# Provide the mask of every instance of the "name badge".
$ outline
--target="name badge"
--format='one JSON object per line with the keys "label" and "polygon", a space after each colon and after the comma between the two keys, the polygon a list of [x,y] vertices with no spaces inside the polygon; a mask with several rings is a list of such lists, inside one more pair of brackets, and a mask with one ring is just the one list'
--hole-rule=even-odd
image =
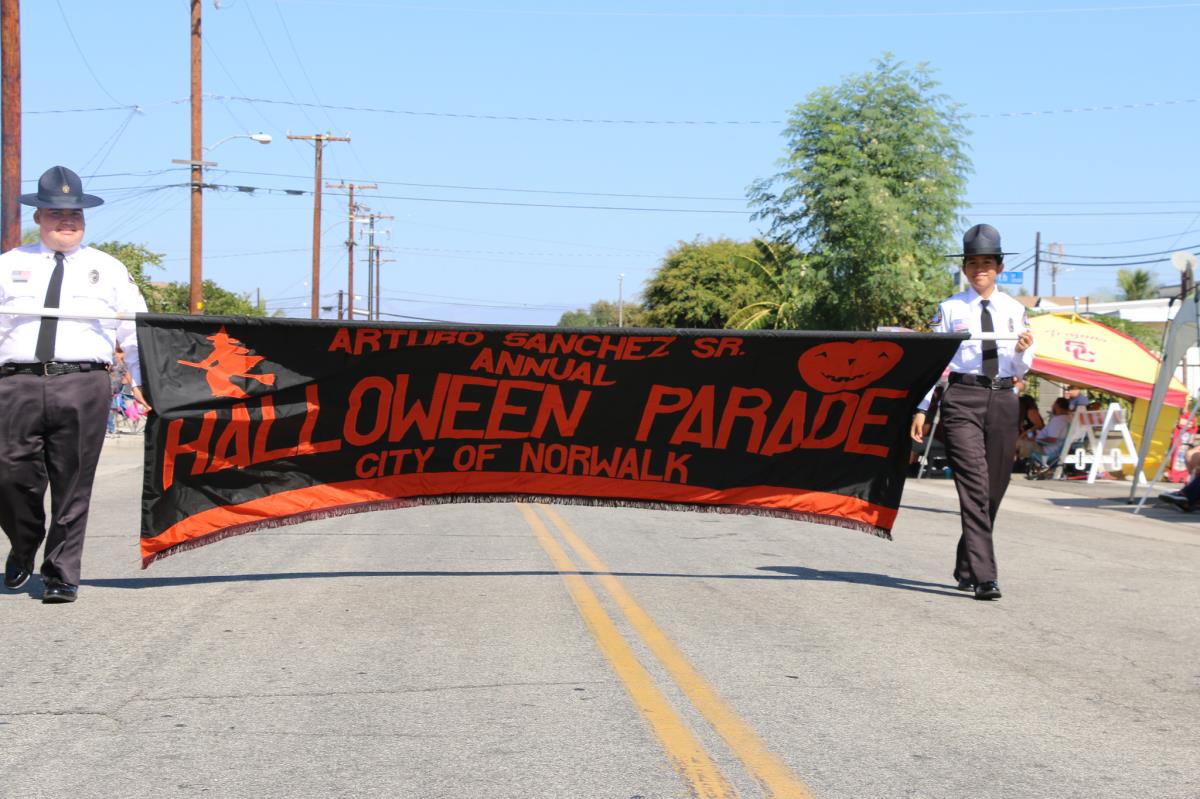
{"label": "name badge", "polygon": [[20,271],[14,270],[11,274],[11,278],[14,283],[25,283],[29,281],[31,273],[30,271]]}
{"label": "name badge", "polygon": [[967,324],[963,321],[959,320],[955,320],[952,324],[952,332],[963,332],[967,330]]}

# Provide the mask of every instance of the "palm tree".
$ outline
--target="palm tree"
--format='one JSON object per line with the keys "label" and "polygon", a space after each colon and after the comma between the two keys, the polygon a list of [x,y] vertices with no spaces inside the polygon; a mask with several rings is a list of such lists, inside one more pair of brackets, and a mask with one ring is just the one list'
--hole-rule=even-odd
{"label": "palm tree", "polygon": [[1157,289],[1153,283],[1153,276],[1149,271],[1142,269],[1136,269],[1132,270],[1120,269],[1117,276],[1118,286],[1122,294],[1122,300],[1134,300],[1151,299],[1157,296]]}
{"label": "palm tree", "polygon": [[787,244],[773,244],[756,238],[754,242],[759,251],[758,259],[735,254],[734,261],[747,270],[758,289],[758,299],[732,313],[726,323],[726,328],[743,329],[799,329],[804,315],[804,301],[799,282],[804,275],[803,257],[797,255]]}

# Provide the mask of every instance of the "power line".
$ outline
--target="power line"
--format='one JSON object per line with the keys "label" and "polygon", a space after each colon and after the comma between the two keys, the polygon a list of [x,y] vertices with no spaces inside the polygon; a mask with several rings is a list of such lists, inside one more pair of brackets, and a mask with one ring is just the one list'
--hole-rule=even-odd
{"label": "power line", "polygon": [[[281,105],[303,108],[318,108],[325,112],[332,110],[419,117],[500,121],[537,122],[581,124],[717,127],[722,126],[735,126],[786,125],[789,121],[777,119],[751,120],[670,120],[583,118],[525,115],[479,114],[475,113],[423,111],[362,106],[334,105],[298,101],[288,86],[292,100],[248,97],[235,81],[217,55],[219,63],[241,95],[203,94],[204,99],[212,100]],[[1200,103],[1200,98],[1181,98],[1053,109],[1000,112],[963,113],[963,119],[1031,118],[1041,116],[1137,110],[1188,105]],[[22,115],[82,113],[135,109],[144,112],[147,105],[118,105],[105,107],[29,110],[22,110]],[[178,98],[151,105],[175,105],[188,102],[190,98]],[[306,116],[314,127],[318,126]]]}
{"label": "power line", "polygon": [[439,300],[427,300],[407,298],[402,296],[384,293],[381,298],[396,302],[437,305],[442,306],[511,309],[515,309],[535,311],[565,311],[574,310],[574,306],[521,303],[502,303],[470,302]]}
{"label": "power line", "polygon": [[1107,269],[1163,263],[1167,258],[1160,258],[1158,259],[1099,264],[1093,263],[1078,262],[1062,260],[1056,262],[1061,266],[1072,266],[1084,268]]}
{"label": "power line", "polygon": [[92,162],[98,157],[100,159],[96,164],[95,169],[101,168],[125,132],[133,118],[138,112],[135,110],[129,113],[114,133],[102,144],[100,148],[83,166],[84,170],[88,169]]}
{"label": "power line", "polygon": [[[1169,256],[1173,253],[1180,250],[1195,250],[1200,249],[1200,244],[1179,248],[1175,248],[1168,250],[1145,253],[1130,254],[1114,256],[1099,256],[1076,254],[1073,253],[1070,257],[1100,260],[1119,260],[1133,258],[1140,258],[1154,256]],[[1046,251],[1042,251],[1042,255],[1047,255]],[[1157,260],[1165,260],[1161,258]]]}
{"label": "power line", "polygon": [[123,110],[131,110],[142,111],[141,106],[135,105],[116,105],[118,106],[102,107],[59,109],[37,110],[22,110],[22,115],[36,115],[55,114],[78,113],[99,112]]}
{"label": "power line", "polygon": [[[617,211],[718,214],[745,215],[750,212],[719,209],[637,207],[629,206],[610,206],[540,203],[530,203],[442,198],[391,195],[371,195],[375,198],[420,202],[481,205],[515,207],[552,208],[579,210],[604,210]],[[207,190],[228,190],[249,193],[260,191],[293,195],[310,195],[311,190],[205,183],[202,187]],[[191,184],[180,183],[174,185],[191,187]]]}
{"label": "power line", "polygon": [[[746,201],[744,197],[644,194],[632,193],[613,193],[504,187],[425,183],[419,183],[370,179],[375,183],[382,185],[391,185],[421,188],[433,188],[474,191],[486,191],[581,196],[650,199],[668,199],[706,201]],[[305,175],[239,170],[226,170],[231,174],[237,174],[304,179]],[[365,179],[349,179],[354,182]]]}
{"label": "power line", "polygon": [[1181,232],[1158,236],[1127,240],[1103,242],[1075,243],[1064,243],[1065,247],[1094,247],[1141,243],[1149,241],[1154,241],[1171,238],[1177,239],[1189,233],[1197,232],[1198,230],[1189,226],[1189,228]]}
{"label": "power line", "polygon": [[251,3],[246,3],[245,7],[259,38],[263,45],[264,50],[284,86],[295,105],[300,107],[303,114],[313,128],[320,128],[304,110],[304,107],[311,107],[311,104],[300,103],[278,64],[265,38],[254,14]]}
{"label": "power line", "polygon": [[1012,16],[1174,10],[1200,7],[1200,3],[1168,3],[1162,4],[1049,8],[1043,9],[992,9],[961,11],[804,12],[609,11],[560,9],[471,8],[418,5],[397,6],[390,2],[366,2],[359,0],[284,0],[288,2],[316,5],[383,7],[395,10],[469,14],[574,17],[667,18],[766,19],[839,19],[856,20],[876,18],[918,18]]}
{"label": "power line", "polygon": [[[779,125],[788,124],[787,120],[772,119],[760,120],[668,120],[558,117],[548,116],[422,111],[364,106],[328,105],[300,102],[293,97],[291,101],[254,97],[205,94],[206,98],[227,101],[287,105],[303,108],[312,108],[404,116],[495,121],[538,122],[570,124],[635,125],[660,126],[693,126],[697,127]],[[1041,116],[1135,110],[1200,103],[1200,98],[1167,99],[1166,100],[1039,110],[963,114],[964,119],[1029,118]]]}
{"label": "power line", "polygon": [[977,206],[1078,206],[1101,205],[1175,205],[1200,203],[1196,198],[1188,200],[1114,200],[1092,201],[999,201],[993,202],[987,201],[970,203],[972,207]]}
{"label": "power line", "polygon": [[1195,215],[1199,213],[1195,208],[1190,210],[1168,211],[1141,211],[1105,212],[1097,211],[1061,212],[989,212],[988,216],[999,217],[1087,217],[1156,216],[1187,215]]}
{"label": "power line", "polygon": [[65,27],[77,51],[87,70],[97,85],[114,103],[121,104],[121,101],[116,99],[107,89],[99,79],[83,51],[74,33],[69,21],[68,17],[62,7],[61,0],[55,0]]}

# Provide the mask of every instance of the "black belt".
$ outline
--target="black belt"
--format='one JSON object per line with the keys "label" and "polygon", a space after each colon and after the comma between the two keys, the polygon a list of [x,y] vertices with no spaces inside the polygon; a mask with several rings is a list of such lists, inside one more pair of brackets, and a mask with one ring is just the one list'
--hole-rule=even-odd
{"label": "black belt", "polygon": [[86,372],[109,369],[108,363],[86,361],[82,362],[63,362],[51,361],[49,362],[17,363],[7,363],[0,365],[0,377],[18,374],[29,374],[49,376],[80,372]]}
{"label": "black belt", "polygon": [[947,381],[952,384],[956,383],[995,390],[1012,389],[1014,382],[1014,377],[990,378],[986,376],[964,373],[951,372]]}

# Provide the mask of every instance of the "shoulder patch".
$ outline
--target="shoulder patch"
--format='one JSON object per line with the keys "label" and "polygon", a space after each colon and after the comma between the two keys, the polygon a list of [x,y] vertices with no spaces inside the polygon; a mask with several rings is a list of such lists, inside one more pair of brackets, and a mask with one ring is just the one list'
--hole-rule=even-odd
{"label": "shoulder patch", "polygon": [[929,323],[931,327],[935,327],[941,324],[942,319],[942,315],[940,306],[938,307]]}

